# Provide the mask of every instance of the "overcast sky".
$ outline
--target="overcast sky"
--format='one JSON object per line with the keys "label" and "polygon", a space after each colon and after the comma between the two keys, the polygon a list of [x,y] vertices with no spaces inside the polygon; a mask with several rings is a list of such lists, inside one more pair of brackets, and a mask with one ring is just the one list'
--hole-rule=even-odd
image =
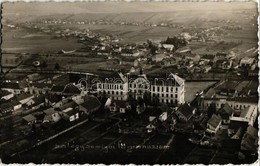
{"label": "overcast sky", "polygon": [[15,14],[19,13],[23,14],[28,13],[26,14],[44,15],[48,14],[73,13],[73,14],[80,13],[117,13],[140,12],[166,12],[182,10],[201,10],[210,11],[214,10],[217,11],[226,10],[249,9],[256,9],[257,4],[253,2],[234,2],[230,3],[222,2],[198,2],[194,3],[190,2],[133,2],[84,2],[86,3],[78,2],[32,2],[28,3],[22,2],[11,3],[6,1],[3,5],[3,14]]}

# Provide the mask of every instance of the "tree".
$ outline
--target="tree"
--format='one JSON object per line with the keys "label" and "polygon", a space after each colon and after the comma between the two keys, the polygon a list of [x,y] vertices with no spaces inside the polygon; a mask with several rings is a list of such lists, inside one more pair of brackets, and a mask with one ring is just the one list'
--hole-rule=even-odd
{"label": "tree", "polygon": [[216,108],[217,110],[216,105],[215,103],[211,103],[209,107],[208,106],[208,110],[207,113],[209,118],[211,118],[214,113],[216,113]]}
{"label": "tree", "polygon": [[55,69],[58,70],[60,69],[60,66],[57,62],[55,65]]}

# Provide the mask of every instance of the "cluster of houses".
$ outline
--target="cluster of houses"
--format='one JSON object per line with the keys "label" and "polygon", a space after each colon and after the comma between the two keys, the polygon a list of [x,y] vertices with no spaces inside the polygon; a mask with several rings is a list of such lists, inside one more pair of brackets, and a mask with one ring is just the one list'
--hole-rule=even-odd
{"label": "cluster of houses", "polygon": [[201,96],[202,98],[201,105],[202,109],[210,111],[209,115],[209,119],[207,123],[206,132],[209,136],[216,136],[220,133],[227,132],[226,138],[239,142],[238,146],[240,146],[241,154],[253,153],[257,152],[258,146],[258,140],[257,133],[258,129],[256,125],[257,123],[257,118],[259,114],[258,107],[258,94],[257,90],[258,82],[250,81],[231,81],[228,80],[219,82],[215,87],[209,89],[206,93]]}

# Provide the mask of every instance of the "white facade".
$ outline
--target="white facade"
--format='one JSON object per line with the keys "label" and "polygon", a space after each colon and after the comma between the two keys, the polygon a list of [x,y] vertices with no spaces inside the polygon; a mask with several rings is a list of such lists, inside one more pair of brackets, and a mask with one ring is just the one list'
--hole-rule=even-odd
{"label": "white facade", "polygon": [[150,94],[152,98],[157,96],[159,100],[160,103],[176,104],[180,104],[185,102],[184,99],[184,80],[178,76],[174,74],[170,74],[167,79],[157,79],[152,83],[147,79],[146,75],[143,74],[138,76],[138,78],[134,79],[129,79],[126,77],[121,73],[119,73],[121,79],[120,81],[118,80],[114,82],[103,82],[97,83],[97,91],[100,95],[105,94],[115,99],[116,100],[126,100],[130,97],[135,99],[144,98],[145,93]]}

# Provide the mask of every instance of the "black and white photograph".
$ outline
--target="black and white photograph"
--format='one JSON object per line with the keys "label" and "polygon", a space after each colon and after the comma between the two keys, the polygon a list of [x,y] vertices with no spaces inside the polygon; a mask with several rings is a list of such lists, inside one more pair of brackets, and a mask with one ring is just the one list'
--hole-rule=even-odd
{"label": "black and white photograph", "polygon": [[29,163],[40,164],[137,164],[169,164],[173,165],[194,164],[259,164],[258,85],[258,5],[257,1],[176,2],[135,1],[71,2],[20,2],[1,2],[1,50],[0,65],[1,69],[0,86],[1,101],[0,120],[0,161],[5,164],[25,164]]}

